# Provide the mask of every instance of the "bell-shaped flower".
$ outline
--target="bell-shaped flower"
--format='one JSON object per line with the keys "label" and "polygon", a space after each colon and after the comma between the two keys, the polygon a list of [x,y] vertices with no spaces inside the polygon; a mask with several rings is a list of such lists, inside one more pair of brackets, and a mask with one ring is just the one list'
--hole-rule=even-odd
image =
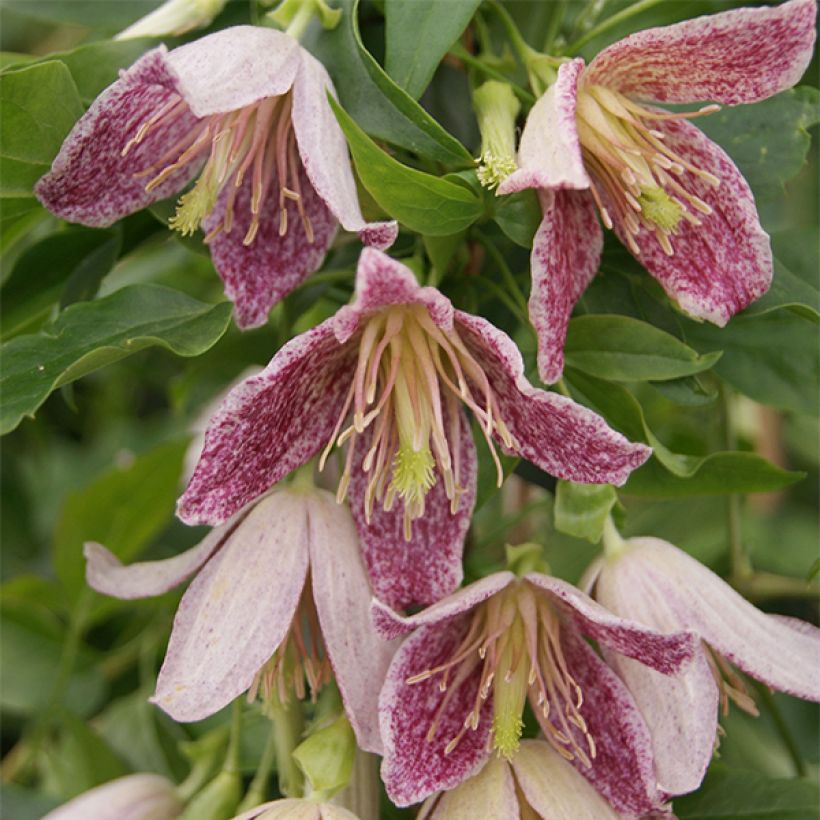
{"label": "bell-shaped flower", "polygon": [[365,223],[360,210],[346,142],[326,98],[335,91],[324,67],[290,36],[268,28],[240,26],[220,31],[168,52],[163,45],[148,52],[100,95],[68,135],[50,171],[36,184],[35,193],[47,208],[66,220],[100,228],[183,189],[195,177],[197,183],[181,197],[170,226],[187,235],[202,227],[216,269],[224,281],[226,294],[235,304],[236,322],[243,329],[264,324],[270,308],[320,266],[340,224],[344,229],[357,232],[364,242],[387,248],[398,232],[395,223]]}
{"label": "bell-shaped flower", "polygon": [[683,675],[670,680],[626,658],[606,655],[630,690],[651,730],[659,788],[670,794],[680,794],[698,788],[711,758],[716,741],[719,703],[725,712],[730,701],[756,715],[755,705],[735,667],[772,688],[809,700],[820,701],[820,630],[803,621],[762,613],[710,570],[679,548],[657,538],[632,538],[594,565],[587,574],[596,599],[618,616],[633,619],[665,633],[688,628],[703,638],[696,660]]}
{"label": "bell-shaped flower", "polygon": [[598,270],[603,241],[595,211],[687,315],[722,325],[768,289],[773,271],[769,236],[761,229],[751,189],[727,154],[688,121],[718,109],[713,104],[692,113],[671,113],[655,107],[655,103],[690,103],[708,100],[729,105],[757,102],[796,84],[810,61],[815,37],[816,0],[791,0],[778,6],[739,9],[635,33],[603,50],[587,67],[580,58],[561,64],[556,81],[531,110],[521,138],[517,169],[497,190],[503,194],[529,188],[539,189],[544,216],[533,245],[530,316],[539,336],[539,372],[544,382],[555,382],[561,375],[567,322],[573,306]]}
{"label": "bell-shaped flower", "polygon": [[359,257],[355,301],[321,324],[284,345],[264,371],[233,389],[211,421],[201,459],[179,504],[178,513],[185,522],[218,524],[324,448],[323,462],[336,445],[346,449],[338,495],[340,501],[349,493],[375,595],[395,607],[436,601],[457,587],[462,577],[461,555],[475,497],[476,457],[471,430],[462,406],[470,408],[497,464],[499,482],[502,477],[494,442],[560,477],[582,482],[622,484],[651,452],[643,445],[630,443],[595,414],[560,395],[536,389],[525,379],[520,353],[510,338],[483,319],[454,309],[449,300],[432,287],[420,287],[408,267],[369,247]]}
{"label": "bell-shaped flower", "polygon": [[511,760],[501,757],[491,758],[480,771],[451,790],[434,795],[424,802],[416,820],[463,820],[467,818],[491,818],[495,820],[518,820],[522,818],[548,818],[552,820],[620,820],[621,815],[615,812],[600,795],[573,767],[542,740],[523,740]]}
{"label": "bell-shaped flower", "polygon": [[345,808],[326,802],[314,801],[310,799],[291,798],[276,800],[263,804],[234,817],[233,820],[360,820],[357,816]]}
{"label": "bell-shaped flower", "polygon": [[478,771],[493,750],[513,760],[521,750],[522,714],[528,699],[549,745],[561,756],[571,762],[619,812],[640,815],[654,811],[666,797],[657,791],[648,729],[626,687],[586,641],[585,636],[667,676],[685,668],[697,651],[697,637],[688,631],[667,635],[615,616],[566,581],[532,571],[520,577],[505,571],[483,578],[414,616],[400,617],[376,600],[373,605],[374,622],[382,635],[392,638],[413,629],[392,660],[378,704],[384,750],[382,777],[391,798],[397,805],[409,805],[443,789],[451,789]]}
{"label": "bell-shaped flower", "polygon": [[86,544],[88,584],[97,591],[126,600],[162,594],[197,572],[197,576],[181,599],[153,701],[178,721],[197,721],[217,712],[244,691],[285,702],[291,697],[315,696],[334,677],[361,748],[377,752],[381,748],[374,704],[394,647],[376,635],[369,617],[370,591],[361,559],[358,536],[349,512],[324,491],[295,487],[279,488],[236,515],[193,548],[170,559],[123,566],[115,556],[98,544]]}
{"label": "bell-shaped flower", "polygon": [[83,793],[44,816],[41,820],[172,820],[183,812],[183,804],[172,782],[158,774],[138,773],[112,780]]}

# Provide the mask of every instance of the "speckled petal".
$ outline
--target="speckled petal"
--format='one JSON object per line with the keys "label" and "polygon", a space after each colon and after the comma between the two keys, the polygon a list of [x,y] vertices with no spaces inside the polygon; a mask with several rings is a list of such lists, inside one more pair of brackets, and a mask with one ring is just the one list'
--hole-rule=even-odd
{"label": "speckled petal", "polygon": [[738,9],[692,19],[673,25],[636,32],[602,51],[589,66],[585,80],[649,100],[681,103],[710,100],[731,105],[758,101],[794,85],[801,77],[811,59],[815,35],[816,0],[792,0],[781,5]]}
{"label": "speckled petal", "polygon": [[204,449],[187,489],[178,503],[178,516],[187,523],[220,523],[313,456],[329,439],[342,407],[355,361],[357,350],[338,345],[333,332],[331,319],[293,339],[281,348],[263,372],[244,381],[231,391],[213,418],[206,434]]}
{"label": "speckled petal", "polygon": [[[423,816],[425,820],[477,820],[482,817],[488,820],[519,820],[518,799],[514,780],[508,763],[500,758],[491,758],[479,773],[468,779],[452,790],[442,793],[433,810]],[[416,820],[422,820],[421,814]]]}
{"label": "speckled petal", "polygon": [[584,61],[579,58],[560,65],[557,80],[535,104],[529,114],[522,133],[518,154],[518,169],[500,184],[498,191],[499,196],[530,188],[557,189],[584,189],[589,187],[589,178],[585,170],[576,125],[576,105],[577,87],[584,68]]}
{"label": "speckled petal", "polygon": [[360,552],[358,536],[349,511],[345,506],[338,505],[331,494],[319,490],[309,497],[309,541],[312,587],[322,633],[348,716],[361,748],[368,752],[382,753],[377,711],[378,697],[390,661],[395,651],[395,645],[379,637],[371,621],[369,613],[371,594]]}
{"label": "speckled petal", "polygon": [[[471,428],[463,412],[459,410],[460,426],[460,482],[463,489],[457,511],[453,515],[440,473],[436,473],[436,483],[425,496],[425,514],[412,522],[412,538],[408,541],[404,538],[404,505],[400,498],[388,512],[375,500],[369,523],[365,511],[365,496],[370,476],[362,468],[362,463],[370,445],[370,437],[362,437],[358,440],[353,462],[349,492],[350,506],[361,538],[363,555],[375,596],[394,608],[402,609],[411,604],[424,605],[437,601],[457,588],[463,577],[462,556],[466,534],[469,527],[476,496],[477,462]],[[449,424],[445,417],[445,430]]]}
{"label": "speckled petal", "polygon": [[622,816],[616,813],[593,787],[566,761],[545,742],[538,740],[523,740],[511,763],[519,786],[528,803],[540,817],[552,820],[620,820]]}
{"label": "speckled petal", "polygon": [[[270,309],[320,267],[337,231],[337,221],[311,186],[304,172],[299,172],[303,207],[312,227],[313,241],[309,243],[296,202],[286,199],[287,232],[280,236],[280,210],[277,198],[272,192],[264,202],[258,232],[253,241],[247,245],[243,242],[251,222],[251,201],[252,175],[247,175],[235,199],[231,232],[220,231],[209,243],[213,262],[225,285],[225,294],[235,305],[235,321],[242,330],[266,324]],[[230,190],[227,186],[221,193],[216,208],[203,222],[203,229],[206,234],[223,221]],[[278,182],[274,171],[270,191],[278,191]]]}
{"label": "speckled petal", "polygon": [[680,121],[658,123],[657,128],[665,133],[664,143],[689,162],[717,176],[722,182],[716,189],[686,172],[684,185],[713,208],[713,214],[700,216],[703,225],[696,227],[681,219],[679,234],[670,237],[674,254],[667,257],[653,233],[642,231],[636,238],[641,254],[635,258],[657,279],[671,299],[675,300],[686,313],[722,326],[734,315],[766,292],[771,282],[773,266],[769,237],[760,224],[753,196],[747,183],[726,153],[691,123]]}
{"label": "speckled petal", "polygon": [[603,234],[597,218],[594,202],[587,192],[573,191],[558,191],[542,195],[543,218],[534,239],[531,257],[531,270],[532,282],[529,303],[529,318],[536,331],[538,340],[538,368],[540,380],[549,384],[556,382],[562,375],[564,363],[564,347],[569,319],[574,306],[598,270],[603,246]]}
{"label": "speckled petal", "polygon": [[[469,617],[463,616],[449,620],[445,623],[421,627],[402,644],[392,661],[379,701],[380,722],[385,751],[381,774],[389,797],[397,806],[406,806],[422,800],[436,791],[452,788],[477,772],[489,755],[487,744],[491,723],[492,703],[490,698],[483,703],[477,730],[467,730],[450,755],[443,753],[449,741],[458,734],[474,704],[480,680],[480,665],[476,667],[460,686],[455,687],[452,679],[446,693],[440,692],[438,679],[431,678],[411,685],[406,684],[407,678],[436,666],[452,656],[469,624]],[[426,737],[441,704],[448,694],[449,699],[441,714],[435,735],[430,742]]]}
{"label": "speckled petal", "polygon": [[555,476],[582,483],[611,483],[619,486],[625,482],[632,470],[639,466],[649,457],[651,449],[642,444],[633,444],[609,427],[603,418],[563,396],[534,388],[526,378],[520,352],[509,337],[482,318],[456,311],[456,325],[463,340],[486,373],[500,407],[500,414],[516,442],[513,451]]}
{"label": "speckled petal", "polygon": [[213,714],[250,687],[257,672],[269,659],[287,634],[303,588],[308,568],[308,514],[304,495],[287,491],[277,491],[260,501],[226,543],[199,574],[184,595],[178,608],[166,656],[158,677],[155,695],[150,699],[178,721],[196,721]]}

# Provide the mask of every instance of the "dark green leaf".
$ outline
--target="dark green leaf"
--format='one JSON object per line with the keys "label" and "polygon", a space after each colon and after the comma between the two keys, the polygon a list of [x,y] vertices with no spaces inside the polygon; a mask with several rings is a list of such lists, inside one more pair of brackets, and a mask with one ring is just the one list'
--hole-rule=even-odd
{"label": "dark green leaf", "polygon": [[73,0],[67,3],[62,0],[5,0],[4,6],[22,15],[26,15],[38,20],[57,23],[67,23],[106,28],[112,31],[124,28],[158,6],[157,0],[130,0],[126,4],[120,0]]}
{"label": "dark green leaf", "polygon": [[26,788],[14,783],[1,783],[0,788],[0,802],[7,817],[17,820],[40,820],[50,811],[58,806],[61,801],[52,795]]}
{"label": "dark green leaf", "polygon": [[[746,316],[764,313],[783,307],[791,308],[804,317],[813,321],[820,321],[820,290],[817,283],[816,266],[811,278],[804,278],[791,271],[783,262],[775,257],[774,264],[774,275],[770,289],[765,295],[748,307],[744,313]],[[816,246],[813,237],[807,236],[799,240],[809,249]]]}
{"label": "dark green leaf", "polygon": [[616,492],[611,485],[581,484],[559,480],[556,488],[554,512],[554,524],[557,531],[596,543],[601,539],[605,522],[612,509],[617,502]]}
{"label": "dark green leaf", "polygon": [[534,236],[542,219],[542,213],[535,191],[528,190],[515,194],[499,198],[493,218],[507,237],[520,246],[528,250],[532,248]]}

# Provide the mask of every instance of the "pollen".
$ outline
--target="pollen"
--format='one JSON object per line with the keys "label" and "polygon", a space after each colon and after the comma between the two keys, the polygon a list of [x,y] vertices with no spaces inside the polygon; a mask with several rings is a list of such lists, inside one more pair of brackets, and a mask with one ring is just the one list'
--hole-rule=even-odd
{"label": "pollen", "polygon": [[417,503],[422,502],[426,494],[435,483],[435,461],[429,448],[425,447],[417,451],[410,446],[405,445],[400,447],[393,460],[392,479],[391,487],[408,503]]}
{"label": "pollen", "polygon": [[643,186],[638,201],[641,206],[641,210],[646,219],[658,226],[665,232],[675,232],[682,218],[683,212],[683,206],[669,195],[664,189],[658,186]]}
{"label": "pollen", "polygon": [[200,178],[192,189],[180,197],[174,216],[169,221],[169,227],[185,236],[193,235],[207,215],[211,212],[216,202],[217,192],[204,178]]}

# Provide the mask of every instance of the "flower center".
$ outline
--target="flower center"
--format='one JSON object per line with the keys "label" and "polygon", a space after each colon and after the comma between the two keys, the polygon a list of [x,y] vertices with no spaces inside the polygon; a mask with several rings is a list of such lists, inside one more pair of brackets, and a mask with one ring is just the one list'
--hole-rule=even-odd
{"label": "flower center", "polygon": [[413,521],[424,514],[426,496],[440,475],[454,514],[464,491],[460,473],[460,431],[459,400],[468,406],[478,419],[496,465],[499,487],[504,477],[492,440],[494,432],[508,448],[515,444],[502,418],[487,376],[454,329],[447,331],[438,328],[422,305],[404,305],[385,309],[368,319],[360,335],[358,361],[354,377],[334,431],[320,460],[321,470],[335,444],[348,447],[336,500],[342,503],[349,485],[357,437],[371,429],[370,443],[362,462],[362,470],[369,476],[365,496],[365,515],[369,522],[376,501],[388,512],[400,497],[404,506],[404,536],[410,541]]}
{"label": "flower center", "polygon": [[[242,243],[250,246],[257,234],[263,207],[278,184],[279,235],[284,236],[288,229],[287,201],[295,201],[308,243],[314,242],[313,226],[305,210],[300,181],[301,164],[291,117],[291,96],[290,92],[283,95],[265,98],[248,106],[227,113],[210,115],[199,120],[173,143],[164,154],[133,176],[148,179],[145,188],[149,193],[190,162],[207,157],[195,185],[179,199],[176,213],[169,222],[170,227],[186,235],[193,234],[204,220],[215,208],[221,192],[227,191],[223,217],[207,234],[205,242],[210,242],[221,232],[230,233],[233,227],[236,196],[247,175],[251,177],[250,221]],[[179,95],[175,95],[141,124],[136,133],[121,150],[123,157],[152,131],[173,127],[190,109]]]}
{"label": "flower center", "polygon": [[269,660],[257,673],[248,693],[248,702],[252,702],[260,691],[265,702],[275,697],[282,704],[286,704],[292,691],[299,700],[305,699],[309,687],[311,701],[315,703],[321,688],[333,680],[333,672],[324,643],[308,576],[298,605],[286,637]]}
{"label": "flower center", "polygon": [[759,716],[759,711],[743,680],[724,657],[710,647],[703,645],[706,650],[706,657],[719,691],[721,710],[724,717],[728,715],[730,701],[743,711],[755,717]]}
{"label": "flower center", "polygon": [[[438,688],[444,695],[427,734],[428,743],[435,740],[444,709],[462,684],[481,666],[480,680],[473,705],[458,733],[446,742],[445,755],[453,751],[467,731],[478,729],[482,706],[492,692],[493,716],[490,743],[500,756],[511,760],[518,748],[524,725],[522,718],[525,702],[528,696],[533,709],[539,709],[544,719],[542,726],[550,744],[567,760],[579,759],[588,768],[596,755],[595,743],[580,712],[583,701],[582,691],[570,673],[560,642],[561,619],[547,595],[524,580],[514,583],[476,608],[466,633],[450,659],[437,667],[426,670],[407,679],[406,684],[412,685],[440,675]],[[585,741],[581,744],[574,729],[579,729]]]}
{"label": "flower center", "polygon": [[610,89],[595,84],[579,88],[576,117],[578,133],[585,164],[593,179],[590,189],[606,228],[618,224],[632,253],[638,255],[640,250],[635,238],[642,229],[653,232],[665,253],[670,256],[674,253],[670,236],[677,234],[682,219],[697,227],[702,223],[697,214],[710,215],[713,209],[687,188],[685,175],[691,174],[716,187],[721,183],[717,177],[689,163],[664,142],[665,135],[652,124],[677,119],[689,119],[718,111],[718,105],[706,106],[695,112],[676,114],[651,110]]}

